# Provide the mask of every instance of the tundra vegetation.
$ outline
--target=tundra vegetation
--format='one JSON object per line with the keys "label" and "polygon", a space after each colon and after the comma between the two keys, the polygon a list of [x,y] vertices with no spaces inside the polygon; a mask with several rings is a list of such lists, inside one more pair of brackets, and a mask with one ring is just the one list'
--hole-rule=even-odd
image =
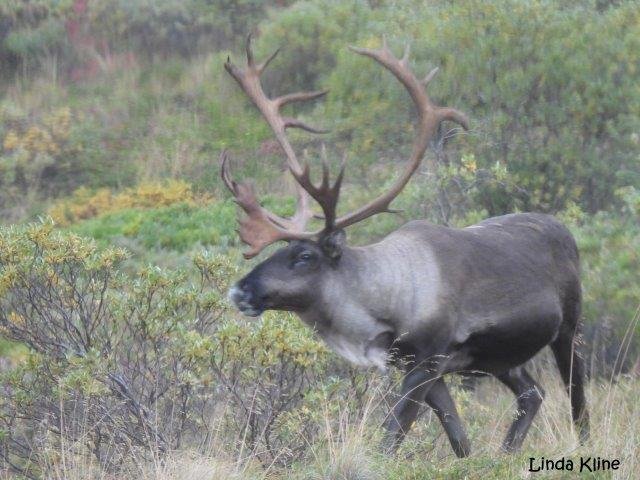
{"label": "tundra vegetation", "polygon": [[[0,314],[1,338],[0,453],[2,478],[318,478],[343,479],[432,478],[516,478],[527,475],[528,458],[596,456],[621,459],[620,479],[640,476],[639,340],[640,268],[640,6],[637,1],[466,0],[459,2],[324,1],[104,0],[9,0],[0,4]],[[530,362],[548,395],[520,453],[506,457],[498,448],[513,415],[513,395],[490,379],[480,380],[473,391],[454,384],[453,394],[475,449],[468,459],[456,460],[435,416],[426,409],[394,458],[379,453],[380,427],[399,377],[354,369],[331,353],[306,328],[288,314],[268,313],[253,321],[239,316],[224,299],[229,283],[250,269],[236,235],[236,208],[219,177],[218,154],[227,147],[235,151],[234,176],[255,178],[265,206],[281,216],[293,214],[295,191],[267,127],[222,68],[228,54],[239,58],[247,31],[255,31],[256,57],[262,58],[277,44],[286,52],[264,79],[268,93],[329,88],[323,103],[289,107],[294,115],[331,130],[321,138],[291,135],[297,149],[317,169],[322,142],[332,164],[345,152],[349,160],[339,208],[349,211],[389,188],[410,144],[414,116],[410,100],[389,74],[345,48],[351,44],[377,49],[384,31],[394,52],[411,40],[413,68],[441,68],[429,94],[440,104],[453,105],[470,115],[470,131],[429,150],[420,170],[392,206],[403,213],[373,217],[348,231],[351,245],[373,242],[411,218],[460,227],[497,214],[521,211],[552,212],[568,226],[578,241],[582,265],[584,334],[582,352],[588,364],[592,440],[582,447],[570,423],[570,405],[546,352]]]}

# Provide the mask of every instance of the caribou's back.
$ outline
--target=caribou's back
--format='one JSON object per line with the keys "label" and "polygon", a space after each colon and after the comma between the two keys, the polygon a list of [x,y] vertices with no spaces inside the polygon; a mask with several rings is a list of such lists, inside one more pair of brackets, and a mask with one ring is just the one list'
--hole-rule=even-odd
{"label": "caribou's back", "polygon": [[579,259],[576,244],[570,232],[551,215],[523,213],[494,217],[465,228],[458,229],[435,225],[422,221],[412,221],[391,235],[409,235],[428,244],[438,263],[441,274],[452,289],[471,290],[462,286],[473,282],[473,290],[483,296],[497,286],[501,287],[501,298],[508,291],[519,288],[519,294],[548,288],[557,290],[559,294],[579,281]]}

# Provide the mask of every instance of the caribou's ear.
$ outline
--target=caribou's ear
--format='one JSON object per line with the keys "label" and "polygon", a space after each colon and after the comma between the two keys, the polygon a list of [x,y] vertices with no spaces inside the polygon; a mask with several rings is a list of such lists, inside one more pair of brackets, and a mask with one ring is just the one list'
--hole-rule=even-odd
{"label": "caribou's ear", "polygon": [[337,229],[339,230],[332,231],[322,236],[320,240],[320,245],[323,252],[330,258],[334,260],[338,260],[342,256],[343,248],[346,243],[346,235],[343,229]]}

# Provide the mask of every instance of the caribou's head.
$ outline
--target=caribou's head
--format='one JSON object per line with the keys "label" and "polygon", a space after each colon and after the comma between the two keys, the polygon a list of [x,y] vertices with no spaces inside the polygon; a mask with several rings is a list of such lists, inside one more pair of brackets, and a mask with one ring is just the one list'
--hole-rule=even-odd
{"label": "caribou's head", "polygon": [[344,242],[344,234],[341,230],[330,234],[321,241],[305,240],[293,240],[286,246],[280,249],[253,269],[250,273],[234,285],[229,292],[229,297],[245,315],[258,316],[266,309],[300,311],[308,309],[318,297],[318,289],[338,266]]}
{"label": "caribou's head", "polygon": [[[280,109],[289,103],[315,99],[325,95],[327,90],[286,94],[273,99],[266,97],[260,81],[260,75],[277,54],[277,50],[261,64],[255,64],[249,35],[246,46],[247,66],[242,70],[227,60],[224,67],[237,82],[271,127],[286,156],[288,167],[296,182],[298,204],[295,214],[288,219],[274,214],[260,205],[250,184],[234,182],[229,172],[227,151],[221,153],[221,177],[246,215],[240,222],[239,235],[250,248],[244,255],[247,259],[257,255],[267,246],[279,241],[286,241],[289,245],[275,252],[230,289],[230,297],[242,312],[254,317],[269,309],[301,311],[311,306],[327,274],[340,268],[343,253],[346,248],[344,228],[379,213],[392,211],[389,206],[408,182],[418,167],[429,143],[442,121],[451,120],[467,129],[467,118],[455,109],[435,106],[430,100],[425,88],[438,70],[433,70],[420,81],[408,67],[409,51],[408,47],[402,59],[398,59],[392,54],[383,38],[383,47],[378,50],[351,48],[354,52],[372,58],[392,73],[407,89],[418,111],[419,119],[410,159],[400,176],[389,190],[354,212],[338,217],[336,211],[345,166],[344,161],[336,178],[331,183],[326,155],[322,157],[323,176],[318,186],[311,181],[309,165],[301,166],[286,135],[286,128],[297,128],[313,133],[327,133],[310,126],[298,119],[281,116]],[[321,207],[325,227],[315,232],[306,230],[306,225],[314,215],[310,207],[311,198]]]}

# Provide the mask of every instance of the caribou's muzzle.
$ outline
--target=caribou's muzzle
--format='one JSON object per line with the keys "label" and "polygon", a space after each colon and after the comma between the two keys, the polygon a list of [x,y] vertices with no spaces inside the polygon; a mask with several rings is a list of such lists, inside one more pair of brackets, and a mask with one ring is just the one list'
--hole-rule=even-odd
{"label": "caribou's muzzle", "polygon": [[229,289],[228,297],[244,315],[252,317],[257,317],[262,314],[265,309],[261,302],[260,297],[253,292],[248,283],[244,282],[238,282]]}

